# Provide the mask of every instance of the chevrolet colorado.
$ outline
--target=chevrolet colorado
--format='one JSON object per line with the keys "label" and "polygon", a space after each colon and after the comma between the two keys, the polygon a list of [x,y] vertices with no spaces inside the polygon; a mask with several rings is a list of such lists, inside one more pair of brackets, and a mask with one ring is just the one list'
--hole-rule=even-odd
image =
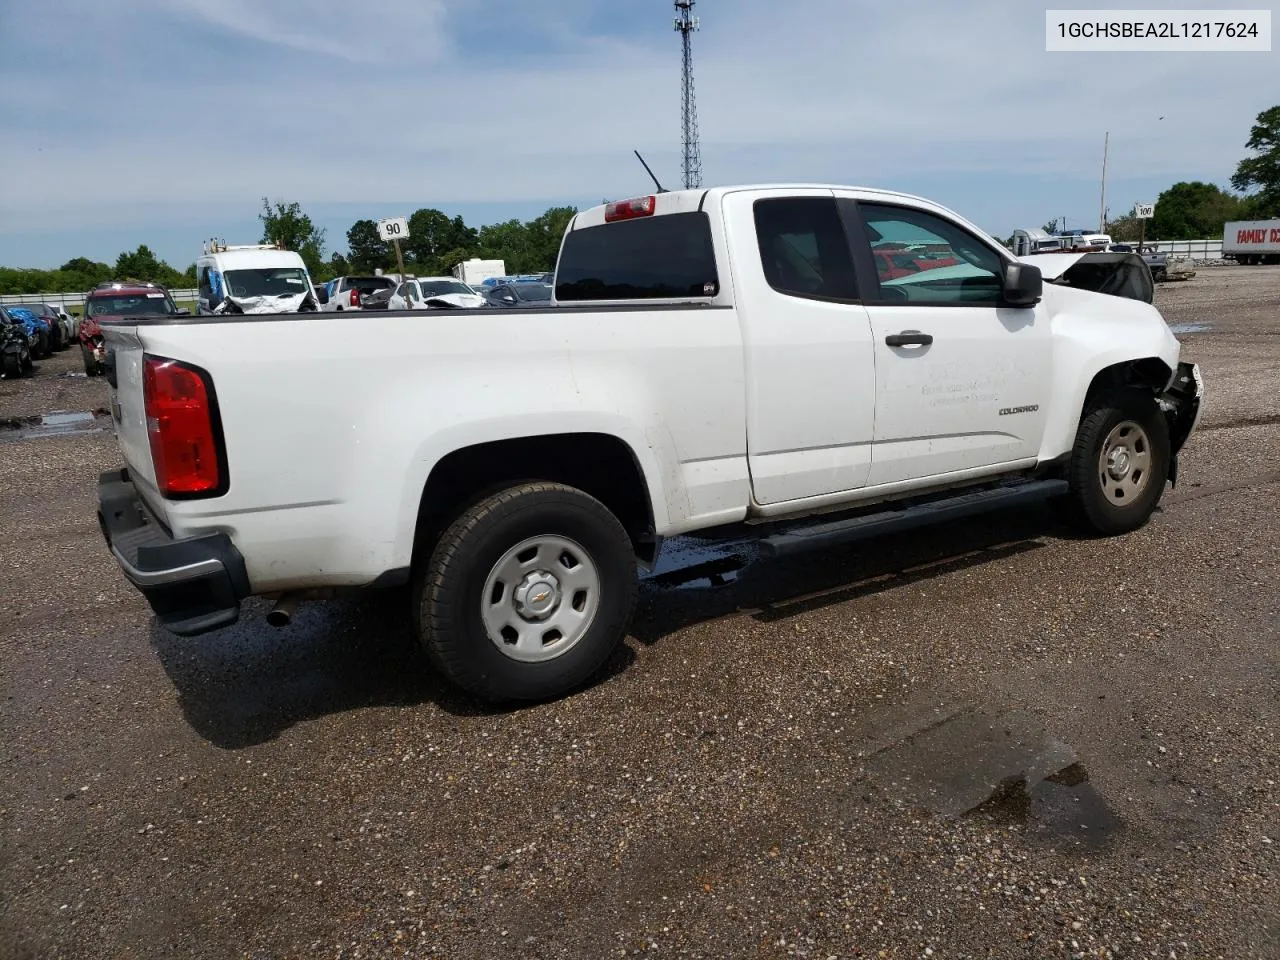
{"label": "chevrolet colorado", "polygon": [[[577,214],[563,236],[551,309],[526,309],[133,319],[104,322],[113,416],[125,466],[99,479],[99,520],[110,550],[168,630],[190,636],[233,623],[247,595],[280,595],[270,620],[286,621],[294,602],[332,588],[411,585],[417,631],[433,663],[452,681],[484,698],[532,700],[560,695],[586,680],[624,637],[635,596],[637,565],[653,565],[664,537],[758,524],[779,551],[811,530],[824,534],[892,512],[933,516],[1028,489],[1058,495],[1085,528],[1110,536],[1145,524],[1176,470],[1176,455],[1198,419],[1203,385],[1151,300],[1150,276],[1133,254],[1076,254],[1018,260],[962,217],[925,199],[861,187],[765,186],[670,192],[595,207]],[[894,277],[879,272],[872,246],[891,241],[948,249],[954,264]]]}

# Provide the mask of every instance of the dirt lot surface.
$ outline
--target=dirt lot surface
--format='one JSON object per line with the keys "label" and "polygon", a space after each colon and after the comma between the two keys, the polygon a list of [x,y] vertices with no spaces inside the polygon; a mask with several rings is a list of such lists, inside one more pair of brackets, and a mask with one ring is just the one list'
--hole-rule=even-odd
{"label": "dirt lot surface", "polygon": [[1204,268],[1193,281],[1160,286],[1158,303],[1207,377],[1207,412],[1183,454],[1181,480],[1148,526],[1122,539],[1074,539],[1039,507],[774,561],[754,557],[726,582],[680,581],[679,568],[709,555],[697,542],[676,542],[659,579],[646,582],[632,636],[593,686],[553,704],[489,711],[437,681],[414,647],[402,598],[384,596],[304,605],[288,629],[269,628],[256,601],[234,628],[186,641],[160,631],[105,549],[93,516],[93,481],[119,457],[102,421],[28,420],[59,410],[88,413],[107,405],[102,381],[59,377],[80,363],[72,350],[42,364],[36,379],[0,385],[0,771],[0,958],[347,957],[1099,957],[1280,958],[1280,746],[1277,742],[1280,618],[1280,268]]}

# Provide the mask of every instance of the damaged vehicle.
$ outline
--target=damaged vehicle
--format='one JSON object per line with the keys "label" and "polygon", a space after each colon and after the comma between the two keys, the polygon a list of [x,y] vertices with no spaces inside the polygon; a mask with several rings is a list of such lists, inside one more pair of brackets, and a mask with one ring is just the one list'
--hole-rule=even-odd
{"label": "damaged vehicle", "polygon": [[[170,632],[192,636],[236,622],[247,596],[271,596],[268,624],[287,626],[297,605],[341,590],[411,586],[413,623],[432,664],[450,680],[485,700],[538,700],[559,696],[585,683],[624,639],[635,601],[637,568],[655,565],[666,537],[754,535],[762,552],[777,554],[1047,498],[1058,498],[1082,532],[1110,537],[1143,527],[1177,472],[1177,457],[1199,416],[1204,385],[1151,299],[1150,271],[1133,255],[1077,256],[1058,262],[1016,258],[964,217],[923,198],[870,188],[781,184],[651,193],[575,214],[562,238],[551,303],[450,311],[434,317],[426,336],[420,315],[392,310],[298,327],[297,317],[124,319],[104,324],[121,467],[99,477],[99,522],[109,550]],[[872,250],[886,242],[920,245],[955,263],[882,280]],[[262,371],[287,348],[287,390]]]}
{"label": "damaged vehicle", "polygon": [[198,292],[197,313],[203,315],[243,314],[258,315],[317,311],[319,302],[304,261],[299,254],[272,244],[229,246],[220,241],[209,241],[196,263]]}
{"label": "damaged vehicle", "polygon": [[10,317],[5,307],[0,306],[0,375],[7,379],[17,379],[32,370],[33,366],[31,350],[31,341],[22,325]]}
{"label": "damaged vehicle", "polygon": [[388,300],[388,307],[392,310],[417,309],[455,309],[477,308],[485,305],[485,299],[466,283],[451,277],[427,277],[409,279],[402,283]]}
{"label": "damaged vehicle", "polygon": [[191,313],[185,308],[178,308],[167,288],[149,282],[127,281],[110,281],[98,285],[86,295],[83,316],[79,325],[78,336],[85,372],[90,378],[105,373],[106,349],[101,323],[113,319],[150,317],[177,318],[187,317]]}

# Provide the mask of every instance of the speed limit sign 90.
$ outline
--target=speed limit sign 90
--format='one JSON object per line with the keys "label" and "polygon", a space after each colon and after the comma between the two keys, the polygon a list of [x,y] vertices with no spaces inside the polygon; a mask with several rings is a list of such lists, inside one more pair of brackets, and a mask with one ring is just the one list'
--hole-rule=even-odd
{"label": "speed limit sign 90", "polygon": [[406,217],[396,217],[388,218],[377,221],[377,225],[380,238],[385,241],[400,240],[409,237],[409,232]]}

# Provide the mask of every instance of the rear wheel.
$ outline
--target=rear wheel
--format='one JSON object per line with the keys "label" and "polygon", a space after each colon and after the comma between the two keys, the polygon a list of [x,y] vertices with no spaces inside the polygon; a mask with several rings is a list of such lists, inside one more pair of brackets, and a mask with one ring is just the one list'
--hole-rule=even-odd
{"label": "rear wheel", "polygon": [[533,482],[500,490],[465,510],[439,538],[430,560],[416,576],[414,598],[419,637],[432,661],[452,682],[488,700],[543,700],[570,692],[599,669],[624,636],[636,595],[635,559],[630,539],[621,524],[603,504],[578,489],[555,483]]}
{"label": "rear wheel", "polygon": [[1120,390],[1107,393],[1092,403],[1082,419],[1069,466],[1069,501],[1076,524],[1091,532],[1110,535],[1136,530],[1147,522],[1162,494],[1170,470],[1171,452],[1167,421],[1150,393],[1137,390]]}

